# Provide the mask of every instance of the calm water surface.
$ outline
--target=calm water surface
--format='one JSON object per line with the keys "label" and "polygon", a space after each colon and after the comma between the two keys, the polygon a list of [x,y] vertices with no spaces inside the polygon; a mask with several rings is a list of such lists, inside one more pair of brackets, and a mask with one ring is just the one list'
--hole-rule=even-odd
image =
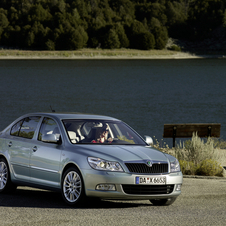
{"label": "calm water surface", "polygon": [[[130,125],[142,135],[156,136],[161,141],[163,132],[163,125],[166,123],[221,123],[221,134],[222,138],[226,139],[226,119],[225,115],[226,109],[226,91],[225,87],[226,83],[226,60],[216,59],[196,59],[194,60],[0,60],[0,130],[4,129],[10,122],[23,114],[30,112],[43,111],[50,111],[50,104],[56,111],[79,112],[100,114],[112,116],[121,119]],[[164,139],[167,143],[172,144],[171,139]]]}

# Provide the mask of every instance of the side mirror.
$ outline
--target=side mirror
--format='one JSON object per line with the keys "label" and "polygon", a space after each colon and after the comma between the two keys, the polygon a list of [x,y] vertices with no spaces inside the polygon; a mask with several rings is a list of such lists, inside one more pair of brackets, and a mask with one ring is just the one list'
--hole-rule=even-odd
{"label": "side mirror", "polygon": [[60,139],[58,138],[57,137],[55,134],[47,134],[42,136],[42,141],[48,143],[53,143],[58,144]]}
{"label": "side mirror", "polygon": [[145,134],[145,140],[147,144],[152,145],[153,144],[153,140],[150,136],[146,136]]}

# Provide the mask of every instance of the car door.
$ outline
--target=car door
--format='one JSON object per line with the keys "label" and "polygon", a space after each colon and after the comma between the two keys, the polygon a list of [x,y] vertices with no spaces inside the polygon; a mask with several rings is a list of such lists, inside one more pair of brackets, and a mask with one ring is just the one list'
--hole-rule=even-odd
{"label": "car door", "polygon": [[10,157],[10,163],[12,167],[15,178],[19,180],[28,181],[30,180],[30,158],[31,152],[33,145],[33,138],[38,124],[41,117],[37,116],[30,116],[32,117],[27,117],[21,120],[12,126],[10,133],[10,135],[7,141],[9,155]]}
{"label": "car door", "polygon": [[60,187],[60,175],[59,168],[61,157],[62,145],[54,143],[43,142],[42,139],[44,135],[49,134],[55,134],[60,139],[60,134],[58,125],[53,119],[49,118],[44,118],[41,125],[40,130],[38,134],[38,138],[33,147],[30,160],[30,166],[31,182],[47,186],[56,187]]}

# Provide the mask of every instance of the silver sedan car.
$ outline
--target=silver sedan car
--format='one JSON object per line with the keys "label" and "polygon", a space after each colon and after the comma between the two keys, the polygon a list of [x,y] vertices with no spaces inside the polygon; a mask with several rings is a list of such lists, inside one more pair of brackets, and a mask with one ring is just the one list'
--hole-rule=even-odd
{"label": "silver sedan car", "polygon": [[0,133],[0,193],[12,191],[18,186],[28,186],[60,191],[65,202],[71,205],[81,204],[88,198],[135,200],[149,200],[154,205],[171,205],[181,193],[181,188],[183,177],[178,160],[172,156],[161,152],[153,148],[148,144],[151,138],[147,136],[146,141],[130,127],[122,121],[111,117],[76,113],[33,113],[22,116],[12,123]]}

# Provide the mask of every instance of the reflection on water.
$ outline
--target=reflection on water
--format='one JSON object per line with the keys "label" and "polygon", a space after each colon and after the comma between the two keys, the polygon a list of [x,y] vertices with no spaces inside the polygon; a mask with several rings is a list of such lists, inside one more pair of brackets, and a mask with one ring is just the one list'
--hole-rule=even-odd
{"label": "reflection on water", "polygon": [[[81,112],[109,115],[121,119],[130,125],[142,135],[156,136],[158,139],[162,139],[163,127],[164,123],[221,123],[221,136],[226,137],[226,121],[224,114],[226,109],[225,102],[226,62],[222,59],[197,59],[193,60],[0,60],[0,101],[1,105],[0,112],[0,131],[4,128],[14,119],[25,113],[39,111],[50,111],[50,104],[56,111]],[[166,139],[166,143],[171,143],[171,139]]]}

